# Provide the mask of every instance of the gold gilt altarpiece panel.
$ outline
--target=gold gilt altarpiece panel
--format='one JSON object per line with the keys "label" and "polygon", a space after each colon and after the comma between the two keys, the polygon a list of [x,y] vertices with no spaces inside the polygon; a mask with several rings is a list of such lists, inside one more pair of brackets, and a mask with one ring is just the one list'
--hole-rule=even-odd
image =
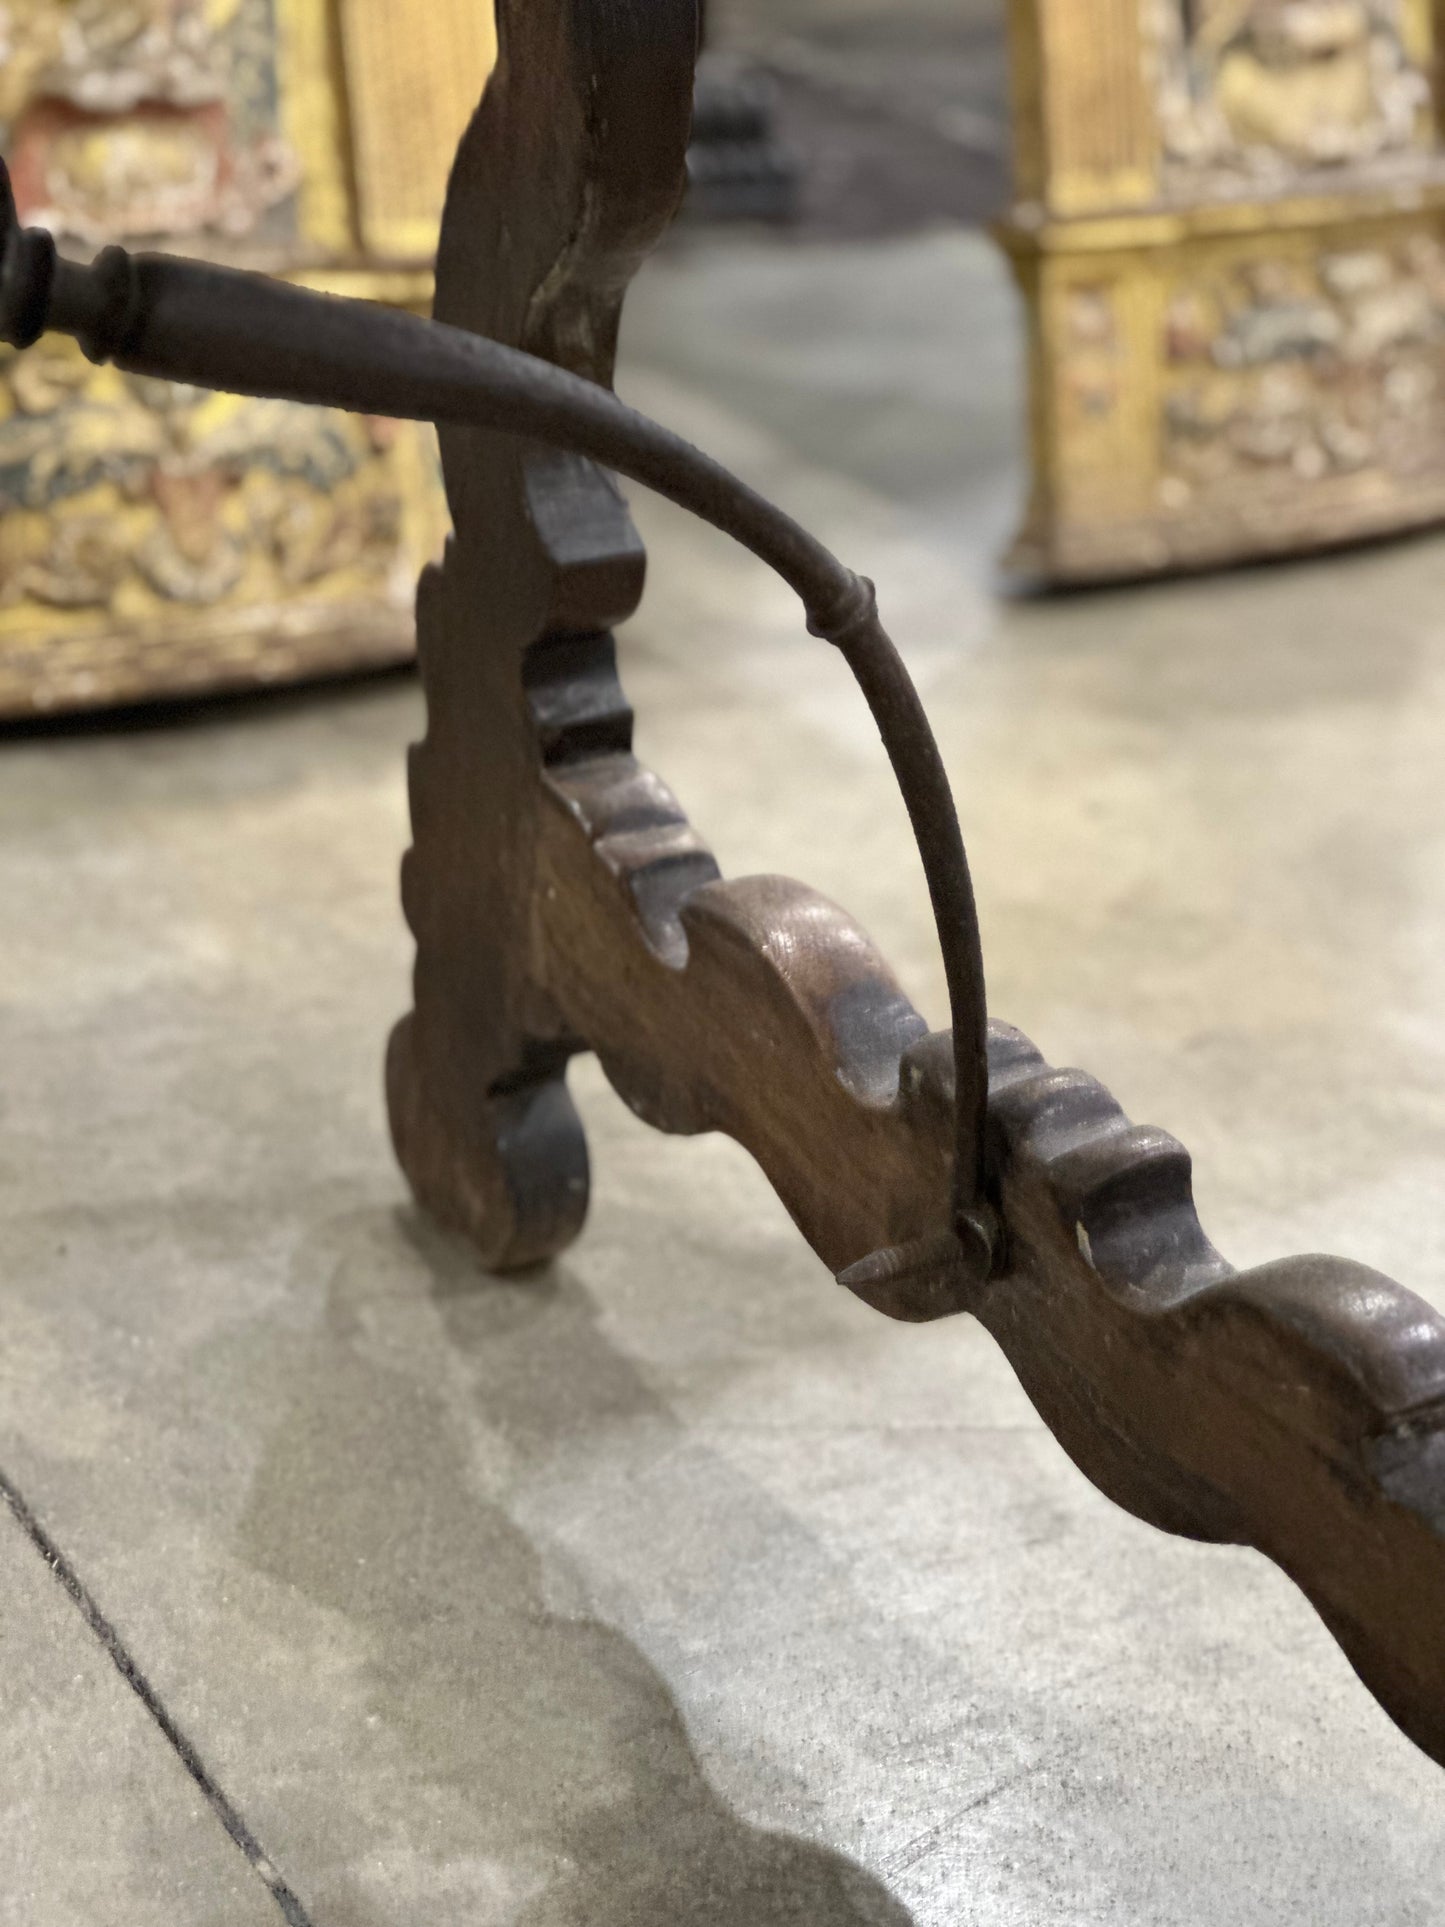
{"label": "gold gilt altarpiece panel", "polygon": [[[431,430],[266,402],[236,400],[92,368],[72,346],[0,357],[0,714],[25,714],[289,680],[406,658],[414,648],[414,579],[444,538],[446,519]],[[420,307],[430,302],[431,262],[449,163],[495,54],[491,10],[477,0],[4,0],[0,7],[0,135],[23,218],[50,227],[77,257],[111,242],[164,247],[289,274],[314,286]]]}
{"label": "gold gilt altarpiece panel", "polygon": [[1016,99],[1018,203],[1000,231],[1024,292],[1029,320],[1033,482],[1029,511],[1013,560],[1024,575],[1078,582],[1287,553],[1430,523],[1445,515],[1445,178],[1437,74],[1439,21],[1432,0],[1013,0],[1012,25]]}

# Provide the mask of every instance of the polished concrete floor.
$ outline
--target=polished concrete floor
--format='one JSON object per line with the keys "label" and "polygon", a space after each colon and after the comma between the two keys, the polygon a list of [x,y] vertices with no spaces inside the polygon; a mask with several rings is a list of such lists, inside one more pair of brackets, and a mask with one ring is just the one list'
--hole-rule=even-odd
{"label": "polished concrete floor", "polygon": [[[405,747],[421,717],[406,680],[0,742],[0,1466],[30,1529],[0,1509],[0,1921],[26,1927],[414,1927],[1277,1927],[1428,1927],[1445,1883],[1445,1781],[1378,1713],[1297,1594],[1254,1555],[1166,1541],[1116,1512],[1073,1472],[976,1326],[891,1327],[836,1291],[735,1148],[654,1138],[579,1066],[596,1167],[593,1222],[567,1262],[530,1281],[493,1284],[413,1213],[388,1154],[378,1082],[384,1034],[407,1000],[408,944],[396,904]],[[1019,394],[1011,297],[985,242],[946,233],[836,253],[713,240],[653,266],[629,319],[625,390],[743,468],[873,573],[938,722],[975,857],[996,1010],[1194,1147],[1204,1223],[1239,1262],[1321,1247],[1370,1261],[1445,1303],[1445,542],[1431,540],[1209,582],[1029,603],[999,598],[990,569],[1016,506]],[[644,502],[653,588],[623,647],[642,740],[733,871],[793,871],[850,904],[935,1018],[941,990],[916,860],[859,701],[777,588],[713,537]]]}

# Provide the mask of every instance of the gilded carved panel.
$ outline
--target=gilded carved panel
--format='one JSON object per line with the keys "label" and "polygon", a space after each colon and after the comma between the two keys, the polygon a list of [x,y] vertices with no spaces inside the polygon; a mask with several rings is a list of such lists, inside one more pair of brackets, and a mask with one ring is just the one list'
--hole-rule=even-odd
{"label": "gilded carved panel", "polygon": [[[1284,553],[1425,524],[1445,516],[1445,150],[1441,137],[1437,0],[1137,0],[1138,38],[1092,36],[1086,0],[1015,0],[1021,200],[1001,231],[1029,308],[1034,488],[1014,560],[1025,574],[1061,581],[1123,576]],[[1122,178],[1084,182],[1064,164],[1073,149],[1053,133],[1060,116],[1092,114],[1079,88],[1079,63],[1120,73],[1112,93],[1096,84],[1090,100],[1125,100],[1127,76],[1144,76],[1138,151],[1154,153],[1146,192]]]}
{"label": "gilded carved panel", "polygon": [[95,245],[165,236],[212,236],[278,245],[294,241],[298,159],[281,129],[275,0],[10,0],[0,11],[0,138],[27,216],[64,237]]}
{"label": "gilded carved panel", "polygon": [[[231,397],[96,370],[68,343],[20,358],[0,353],[0,713],[66,707],[201,687],[281,679],[409,655],[415,575],[438,550],[447,524],[431,430]],[[380,84],[370,93],[363,48],[349,66],[334,0],[0,0],[0,145],[10,163],[23,218],[52,227],[78,253],[116,240],[289,268],[357,293],[384,295],[399,250],[366,253],[361,189],[382,163],[397,102]],[[408,176],[411,277],[393,281],[400,299],[423,298],[446,172],[438,129],[434,165]],[[459,76],[456,45],[439,96],[480,94],[490,56],[490,10],[467,2],[489,25],[480,56]],[[409,111],[415,120],[427,78],[413,63]],[[392,39],[417,9],[390,4]],[[441,44],[422,33],[412,52],[427,59]]]}
{"label": "gilded carved panel", "polygon": [[1167,314],[1167,370],[1161,456],[1161,501],[1174,512],[1298,492],[1302,486],[1378,492],[1396,481],[1445,475],[1445,250],[1436,234],[1415,232],[1367,246],[1303,253],[1263,249],[1177,288]]}
{"label": "gilded carved panel", "polygon": [[1428,38],[1416,33],[1413,0],[1152,0],[1158,63],[1158,106],[1166,182],[1172,189],[1199,192],[1277,185],[1294,174],[1374,162],[1431,144]]}
{"label": "gilded carved panel", "polygon": [[399,544],[407,533],[406,490],[424,477],[401,472],[394,453],[405,432],[395,425],[270,402],[237,401],[171,383],[147,381],[91,367],[78,352],[57,346],[4,360],[0,380],[0,635],[28,605],[141,620],[155,602],[209,610],[232,599],[270,603],[343,577],[355,587],[410,595],[409,577],[393,582]]}

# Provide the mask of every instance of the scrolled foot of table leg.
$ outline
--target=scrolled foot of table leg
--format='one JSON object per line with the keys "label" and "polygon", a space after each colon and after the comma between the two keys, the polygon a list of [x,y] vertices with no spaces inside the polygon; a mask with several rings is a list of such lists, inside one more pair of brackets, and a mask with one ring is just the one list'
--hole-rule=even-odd
{"label": "scrolled foot of table leg", "polygon": [[588,1209],[589,1161],[585,1136],[561,1069],[482,1098],[462,1127],[444,1118],[428,1095],[416,1052],[414,1018],[408,1016],[393,1031],[387,1054],[385,1085],[395,1151],[419,1204],[437,1220],[468,1238],[487,1270],[502,1273],[530,1268],[558,1255],[580,1235]]}

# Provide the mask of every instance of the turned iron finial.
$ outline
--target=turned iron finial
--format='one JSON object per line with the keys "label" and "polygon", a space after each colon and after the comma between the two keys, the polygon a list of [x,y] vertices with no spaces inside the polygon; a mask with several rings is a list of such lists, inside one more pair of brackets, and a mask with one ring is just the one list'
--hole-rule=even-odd
{"label": "turned iron finial", "polygon": [[53,237],[46,230],[21,228],[8,168],[0,159],[0,339],[19,350],[32,346],[47,330],[52,292],[59,258]]}
{"label": "turned iron finial", "polygon": [[0,158],[0,340],[21,351],[34,345],[45,332],[59,332],[74,337],[90,360],[101,364],[124,354],[140,321],[142,301],[134,259],[120,246],[103,249],[88,267],[60,257],[53,237],[47,230],[21,226],[8,169]]}

